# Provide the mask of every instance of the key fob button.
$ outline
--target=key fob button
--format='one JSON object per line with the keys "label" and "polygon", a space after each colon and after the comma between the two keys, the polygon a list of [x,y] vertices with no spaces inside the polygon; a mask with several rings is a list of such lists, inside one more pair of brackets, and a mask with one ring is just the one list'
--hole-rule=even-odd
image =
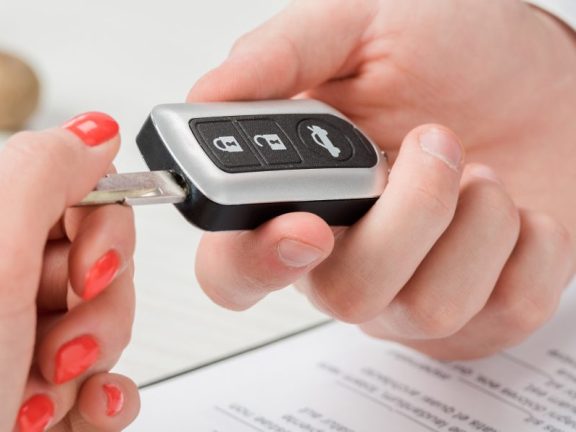
{"label": "key fob button", "polygon": [[300,122],[298,126],[298,134],[301,139],[311,151],[320,156],[325,160],[334,161],[348,161],[353,155],[354,151],[350,142],[344,133],[334,126],[324,121],[316,119],[307,119]]}
{"label": "key fob button", "polygon": [[246,168],[255,167],[259,167],[260,163],[248,144],[231,121],[211,121],[209,122],[199,122],[191,126],[201,145],[206,153],[218,167],[228,172],[246,171]]}
{"label": "key fob button", "polygon": [[253,229],[277,216],[291,212],[309,212],[317,215],[333,226],[349,226],[355,223],[371,208],[383,191],[388,180],[387,161],[380,153],[380,149],[349,120],[342,113],[318,101],[297,99],[281,101],[227,102],[192,104],[168,104],[155,107],[138,135],[137,143],[150,169],[161,171],[178,180],[179,189],[186,188],[186,200],[177,204],[178,210],[193,224],[203,229],[212,231]]}
{"label": "key fob button", "polygon": [[275,121],[268,119],[256,119],[254,120],[240,120],[239,124],[250,139],[254,147],[260,154],[267,164],[272,165],[289,165],[301,163],[301,158],[294,148],[290,140]]}

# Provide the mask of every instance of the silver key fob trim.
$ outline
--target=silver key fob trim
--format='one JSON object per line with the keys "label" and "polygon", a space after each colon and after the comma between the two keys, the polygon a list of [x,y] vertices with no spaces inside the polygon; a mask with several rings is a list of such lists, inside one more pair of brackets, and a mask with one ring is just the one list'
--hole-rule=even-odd
{"label": "silver key fob trim", "polygon": [[387,184],[388,168],[387,160],[378,148],[366,137],[368,142],[374,149],[377,159],[375,165],[369,168],[332,168],[279,170],[235,173],[225,172],[214,164],[193,134],[189,124],[192,119],[223,117],[258,116],[293,114],[330,114],[350,122],[344,115],[331,107],[318,101],[310,100],[284,100],[280,101],[234,102],[198,104],[170,104],[155,106],[150,115],[150,119],[166,148],[181,171],[195,186],[201,193],[214,202],[223,205],[238,205],[287,202],[342,200],[379,197]]}

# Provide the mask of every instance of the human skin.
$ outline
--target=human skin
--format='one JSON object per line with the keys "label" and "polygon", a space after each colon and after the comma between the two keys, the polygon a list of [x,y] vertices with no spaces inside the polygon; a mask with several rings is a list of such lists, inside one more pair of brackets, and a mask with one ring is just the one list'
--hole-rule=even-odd
{"label": "human skin", "polygon": [[107,372],[115,363],[129,340],[134,310],[133,266],[134,230],[132,211],[119,205],[85,209],[69,209],[91,191],[98,180],[113,168],[111,164],[120,144],[117,124],[108,116],[92,113],[74,119],[64,127],[38,132],[22,132],[10,138],[0,153],[0,202],[6,204],[0,218],[0,242],[2,253],[0,264],[0,411],[0,431],[37,432],[42,430],[83,432],[121,430],[133,420],[140,408],[136,385],[125,377]]}
{"label": "human skin", "polygon": [[[576,237],[576,205],[573,200],[576,123],[573,119],[576,102],[576,52],[573,35],[561,22],[517,0],[440,1],[343,0],[321,1],[300,0],[237,42],[227,61],[198,81],[187,96],[190,102],[312,97],[336,107],[362,128],[394,161],[387,189],[372,210],[351,229],[333,229],[311,214],[281,215],[253,232],[205,234],[197,258],[197,276],[206,293],[217,303],[238,311],[249,307],[270,293],[294,282],[321,310],[340,320],[357,324],[372,336],[401,342],[441,359],[465,359],[487,355],[522,341],[552,315],[575,268],[574,242]],[[459,141],[462,146],[462,161],[454,163]]]}

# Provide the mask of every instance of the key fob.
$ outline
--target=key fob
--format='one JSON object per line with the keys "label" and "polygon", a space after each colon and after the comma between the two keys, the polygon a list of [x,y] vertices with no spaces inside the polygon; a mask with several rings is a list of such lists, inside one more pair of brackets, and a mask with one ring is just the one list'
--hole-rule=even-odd
{"label": "key fob", "polygon": [[176,206],[187,220],[202,229],[212,231],[252,229],[281,214],[300,211],[314,213],[333,226],[347,226],[355,223],[368,211],[384,190],[387,181],[388,167],[385,155],[353,124],[342,114],[326,104],[313,100],[270,101],[159,105],[154,108],[137,137],[137,144],[150,170],[164,170],[174,172],[187,190],[187,198]]}

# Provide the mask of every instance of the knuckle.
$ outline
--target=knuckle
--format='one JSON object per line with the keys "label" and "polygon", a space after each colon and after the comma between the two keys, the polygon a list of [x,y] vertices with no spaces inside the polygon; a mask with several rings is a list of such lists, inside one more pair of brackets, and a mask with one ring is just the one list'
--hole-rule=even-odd
{"label": "knuckle", "polygon": [[122,349],[126,348],[129,345],[132,338],[132,324],[131,322],[129,323],[122,323],[121,328],[121,329],[118,333],[118,342]]}
{"label": "knuckle", "polygon": [[414,194],[414,198],[417,202],[419,207],[427,216],[436,220],[443,220],[447,221],[451,220],[454,214],[456,206],[456,200],[452,200],[440,191],[433,188],[432,183],[428,184],[417,184],[413,186],[412,193]]}
{"label": "knuckle", "polygon": [[[335,21],[341,22],[344,20],[350,20],[350,17],[355,17],[360,22],[364,22],[377,11],[377,2],[370,0],[333,0],[323,5],[323,10],[326,15],[331,17]],[[309,0],[293,0],[293,4],[301,9],[306,9],[310,7],[310,3]]]}
{"label": "knuckle", "polygon": [[544,324],[552,315],[556,308],[557,302],[554,295],[542,295],[537,297],[525,295],[519,295],[515,293],[506,295],[501,295],[496,302],[496,307],[506,329],[509,332],[522,335],[530,334]]}
{"label": "knuckle", "polygon": [[521,213],[521,228],[520,239],[526,246],[531,248],[533,256],[538,254],[542,268],[547,267],[549,274],[555,274],[562,278],[562,283],[565,285],[574,272],[574,260],[575,252],[571,234],[565,226],[552,217],[547,214],[523,210]]}
{"label": "knuckle", "polygon": [[278,290],[284,288],[288,283],[283,280],[279,275],[264,273],[257,271],[252,273],[240,274],[238,278],[242,280],[238,284],[239,286],[244,287],[248,295],[252,293],[266,293]]}
{"label": "knuckle", "polygon": [[459,308],[446,302],[439,304],[425,300],[419,300],[408,303],[403,302],[399,304],[411,327],[417,337],[427,339],[437,339],[446,338],[453,335],[461,329],[467,321],[467,316],[462,308]]}
{"label": "knuckle", "polygon": [[129,278],[129,279],[133,281],[135,277],[136,271],[136,266],[135,262],[133,258],[132,257],[129,261],[126,271]]}
{"label": "knuckle", "polygon": [[251,293],[259,291],[260,282],[255,279],[245,278],[242,283],[230,283],[231,289],[217,282],[205,272],[200,271],[197,266],[196,275],[199,285],[210,300],[219,306],[232,311],[244,311],[248,309],[260,300],[265,294],[258,296]]}
{"label": "knuckle", "polygon": [[328,300],[324,296],[320,295],[323,304],[333,316],[343,322],[359,324],[368,321],[373,314],[372,308],[369,303],[361,299],[357,296],[344,294]]}
{"label": "knuckle", "polygon": [[21,132],[8,142],[6,146],[7,151],[18,161],[22,163],[26,163],[28,172],[36,176],[47,176],[48,173],[60,172],[65,170],[77,162],[77,152],[75,143],[59,134],[54,131],[45,131],[43,132]]}
{"label": "knuckle", "polygon": [[23,290],[22,286],[31,286],[36,283],[36,274],[29,269],[40,267],[39,256],[31,256],[30,252],[26,245],[16,243],[4,248],[3,252],[7,252],[0,261],[0,275],[2,275],[4,281],[18,281],[18,283],[0,283],[0,298],[5,300],[0,302],[0,322],[2,322],[2,318],[13,314],[17,314],[33,306],[35,299],[32,290]]}
{"label": "knuckle", "polygon": [[202,271],[201,272],[197,265],[196,270],[196,278],[201,288],[211,301],[218,305],[227,309],[237,310],[234,306],[228,299],[226,295],[221,294],[219,286],[209,277]]}
{"label": "knuckle", "polygon": [[572,238],[571,234],[565,226],[558,222],[554,220],[554,226],[549,227],[550,237],[556,245],[556,250],[564,256],[571,256],[573,252],[573,247]]}
{"label": "knuckle", "polygon": [[131,305],[130,308],[131,309],[129,313],[126,312],[127,310],[126,306],[122,308],[117,310],[115,313],[116,322],[114,336],[114,346],[121,350],[125,348],[129,345],[132,338],[132,330],[134,319],[134,305]]}
{"label": "knuckle", "polygon": [[[294,39],[290,34],[279,32],[271,32],[266,29],[256,29],[240,37],[233,46],[231,51],[237,59],[243,63],[245,69],[249,68],[252,73],[252,79],[258,83],[259,88],[266,87],[261,84],[266,80],[268,75],[262,75],[261,71],[264,69],[269,71],[271,75],[282,78],[280,84],[281,88],[286,89],[300,80],[302,59],[302,48]],[[265,32],[269,49],[273,50],[276,56],[295,59],[288,65],[281,65],[276,62],[270,62],[269,59],[258,56],[253,56],[256,50],[261,49],[259,46],[263,30]],[[246,59],[242,56],[250,56],[250,60],[246,64]]]}
{"label": "knuckle", "polygon": [[314,271],[306,277],[307,293],[312,296],[313,302],[319,304],[322,309],[332,316],[343,322],[358,324],[368,322],[379,314],[389,302],[384,296],[384,291],[374,286],[374,282],[356,269],[348,272],[346,268],[339,268],[338,272],[332,271],[320,276]]}
{"label": "knuckle", "polygon": [[37,132],[27,131],[19,131],[11,136],[6,143],[6,147],[19,147],[23,146],[27,143],[32,141],[36,139]]}
{"label": "knuckle", "polygon": [[502,193],[498,194],[494,194],[494,197],[491,201],[493,205],[489,207],[493,210],[494,219],[493,219],[502,230],[512,233],[519,233],[520,221],[518,209],[510,199]]}
{"label": "knuckle", "polygon": [[238,38],[236,40],[233,44],[231,50],[232,53],[236,53],[240,52],[246,47],[250,45],[250,43],[254,36],[254,34],[253,36],[254,30],[253,31],[246,33],[245,33]]}
{"label": "knuckle", "polygon": [[547,214],[531,212],[525,212],[523,215],[523,230],[526,224],[526,229],[541,237],[543,243],[548,245],[553,252],[557,255],[569,256],[572,248],[572,240],[571,235],[567,228],[555,219]]}
{"label": "knuckle", "polygon": [[486,213],[485,217],[490,223],[494,230],[500,234],[508,234],[510,237],[517,238],[519,233],[521,224],[520,219],[520,212],[512,200],[505,192],[500,185],[490,180],[481,180],[475,182],[467,188],[465,193],[467,200],[476,201],[477,205]]}
{"label": "knuckle", "polygon": [[87,427],[86,421],[82,419],[78,416],[69,414],[55,427],[58,428],[53,431],[56,432],[72,432],[81,430]]}

